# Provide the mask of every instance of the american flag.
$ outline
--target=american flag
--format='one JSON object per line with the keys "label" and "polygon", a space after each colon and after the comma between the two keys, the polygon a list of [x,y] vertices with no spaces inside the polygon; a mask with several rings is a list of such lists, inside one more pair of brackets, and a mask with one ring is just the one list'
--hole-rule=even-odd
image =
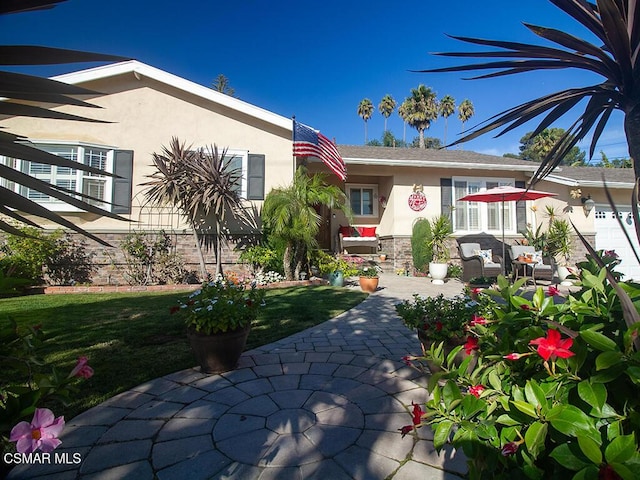
{"label": "american flag", "polygon": [[299,157],[312,156],[320,159],[344,182],[346,178],[346,166],[334,143],[325,136],[309,127],[293,120],[293,155]]}

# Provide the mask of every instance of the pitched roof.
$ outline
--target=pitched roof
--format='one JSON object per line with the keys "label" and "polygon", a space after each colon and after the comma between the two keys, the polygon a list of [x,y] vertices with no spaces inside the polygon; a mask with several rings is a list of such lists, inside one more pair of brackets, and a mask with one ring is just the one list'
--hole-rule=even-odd
{"label": "pitched roof", "polygon": [[131,60],[83,70],[53,77],[53,79],[70,84],[80,84],[96,80],[127,74],[133,74],[138,79],[142,76],[146,77],[208,100],[288,130],[292,132],[292,120],[238,99],[164,71],[135,60]]}
{"label": "pitched roof", "polygon": [[[339,145],[338,149],[348,165],[410,166],[419,167],[440,167],[482,170],[535,172],[540,167],[538,163],[514,158],[489,155],[463,150],[426,149],[399,147],[395,148],[389,147]],[[633,188],[635,178],[632,169],[592,167],[575,167],[561,166],[556,168],[552,174],[546,177],[544,181],[578,187],[584,186],[603,187],[603,177],[610,188]]]}

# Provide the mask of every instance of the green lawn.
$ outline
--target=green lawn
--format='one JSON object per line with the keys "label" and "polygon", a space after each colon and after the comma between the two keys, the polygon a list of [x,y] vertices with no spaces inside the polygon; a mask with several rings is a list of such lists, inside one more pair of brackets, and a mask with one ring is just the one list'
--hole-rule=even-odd
{"label": "green lawn", "polygon": [[[40,324],[47,335],[47,340],[40,352],[47,361],[66,372],[72,369],[80,355],[89,356],[89,364],[95,371],[94,376],[80,385],[79,397],[63,412],[56,406],[56,415],[63,414],[68,419],[116,394],[149,380],[196,365],[186,339],[186,329],[181,318],[169,314],[169,309],[189,293],[88,294],[42,295],[0,299],[0,315],[13,317],[21,327]],[[367,294],[349,289],[320,286],[269,290],[266,297],[266,303],[253,327],[248,340],[247,349],[267,344],[323,322],[360,303]]]}

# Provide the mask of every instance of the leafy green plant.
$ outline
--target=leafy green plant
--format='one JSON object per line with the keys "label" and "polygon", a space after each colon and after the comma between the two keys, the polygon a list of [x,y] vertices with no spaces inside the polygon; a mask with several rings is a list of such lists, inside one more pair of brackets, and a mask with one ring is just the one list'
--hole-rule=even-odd
{"label": "leafy green plant", "polygon": [[201,288],[190,294],[187,299],[178,306],[172,308],[172,311],[185,317],[185,322],[188,328],[204,334],[210,334],[230,331],[245,327],[256,319],[260,308],[264,306],[265,290],[256,288],[255,283],[250,284],[226,277],[218,276],[217,280],[203,284]]}
{"label": "leafy green plant", "polygon": [[[640,323],[628,327],[623,319],[621,302],[614,287],[606,281],[606,269],[599,268],[593,272],[584,267],[581,274],[581,291],[569,294],[564,301],[553,301],[559,293],[556,287],[538,288],[530,300],[520,295],[524,279],[511,285],[505,277],[499,277],[497,291],[485,290],[492,297],[482,310],[482,320],[469,328],[476,365],[470,369],[471,359],[458,366],[440,352],[426,352],[427,357],[436,355],[445,368],[429,378],[427,387],[430,397],[424,406],[414,406],[414,423],[402,428],[404,435],[426,423],[433,429],[434,446],[439,451],[448,443],[464,451],[468,459],[470,479],[555,478],[594,479],[635,479],[640,456],[638,449],[640,426],[640,355],[634,348],[633,342],[640,329]],[[620,284],[631,298],[640,299],[640,287],[632,284]],[[423,359],[416,359],[413,364],[419,368]]]}
{"label": "leafy green plant", "polygon": [[449,218],[445,215],[441,215],[431,220],[431,237],[428,241],[428,247],[431,251],[433,256],[432,262],[441,263],[447,263],[450,259],[450,251],[446,241],[452,235],[452,227]]}
{"label": "leafy green plant", "polygon": [[5,255],[0,264],[6,277],[28,278],[32,284],[38,284],[44,282],[44,268],[48,261],[55,256],[58,249],[56,243],[62,236],[62,232],[58,231],[48,234],[37,228],[28,226],[17,229],[19,234],[7,235],[4,249]]}
{"label": "leafy green plant", "polygon": [[524,245],[528,245],[534,247],[536,251],[542,251],[544,256],[548,254],[548,245],[547,232],[542,230],[542,225],[538,225],[534,232],[531,225],[527,225],[527,229],[523,232],[519,232],[523,235],[524,239],[519,242],[519,244]]}
{"label": "leafy green plant", "polygon": [[175,283],[194,283],[195,273],[187,271],[182,260],[176,253],[172,252],[172,242],[170,236],[162,231],[156,234],[149,234],[145,232],[133,232],[126,236],[120,246],[124,253],[126,264],[126,269],[124,276],[131,285],[141,285]]}
{"label": "leafy green plant", "polygon": [[555,258],[558,263],[564,265],[568,265],[572,250],[572,228],[567,220],[559,218],[553,218],[550,222],[547,234],[547,239],[548,253]]}
{"label": "leafy green plant", "polygon": [[431,230],[431,224],[428,220],[423,218],[416,221],[413,226],[411,240],[412,258],[415,269],[419,271],[426,271],[433,256],[432,250],[429,246],[432,237]]}
{"label": "leafy green plant", "polygon": [[368,263],[366,264],[362,264],[358,270],[356,275],[360,277],[375,278],[379,276],[379,270],[377,266],[373,264]]}
{"label": "leafy green plant", "polygon": [[262,245],[253,245],[242,251],[239,257],[240,261],[250,263],[254,272],[279,271],[279,262],[278,253],[273,248]]}
{"label": "leafy green plant", "polygon": [[55,250],[51,256],[46,260],[46,275],[49,282],[58,285],[69,285],[73,283],[90,283],[92,275],[97,269],[93,262],[93,258],[95,253],[87,249],[87,243],[84,239],[76,240],[71,234],[67,234],[55,240]]}

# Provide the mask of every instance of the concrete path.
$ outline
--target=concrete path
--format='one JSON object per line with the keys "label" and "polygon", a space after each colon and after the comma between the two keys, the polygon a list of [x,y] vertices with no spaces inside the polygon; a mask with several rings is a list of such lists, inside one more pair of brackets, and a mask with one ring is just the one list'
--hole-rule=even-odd
{"label": "concrete path", "polygon": [[277,342],[245,353],[237,370],[220,375],[203,375],[196,369],[187,369],[140,385],[68,421],[57,455],[68,453],[66,464],[61,456],[47,465],[18,466],[11,472],[10,479],[158,479],[162,480],[207,479],[328,479],[332,480],[363,479],[459,479],[466,470],[466,459],[449,448],[438,455],[433,448],[431,429],[421,428],[416,436],[401,438],[398,428],[411,423],[410,404],[426,401],[425,379],[401,361],[402,356],[420,352],[417,337],[404,326],[395,312],[395,304],[415,294],[452,296],[462,292],[462,284],[454,280],[437,288],[427,279],[383,274],[379,290],[355,308],[327,322]]}

